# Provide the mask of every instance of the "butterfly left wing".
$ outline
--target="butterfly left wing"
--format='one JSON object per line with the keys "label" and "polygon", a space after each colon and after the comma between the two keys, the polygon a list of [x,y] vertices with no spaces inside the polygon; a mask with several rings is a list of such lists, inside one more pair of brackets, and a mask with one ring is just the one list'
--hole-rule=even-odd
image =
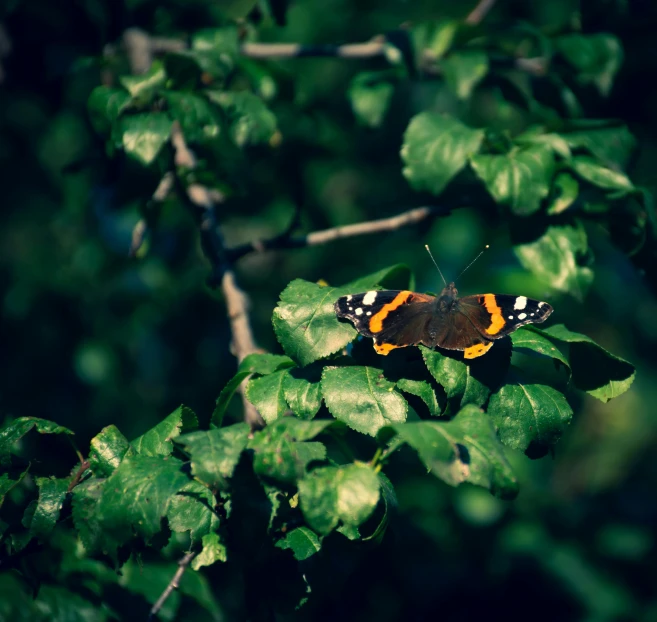
{"label": "butterfly left wing", "polygon": [[334,305],[336,316],[350,320],[361,335],[374,339],[374,347],[377,353],[386,355],[393,349],[422,343],[428,334],[427,327],[433,316],[433,304],[435,297],[406,290],[399,291],[391,290],[383,290],[345,296],[338,299]]}
{"label": "butterfly left wing", "polygon": [[531,323],[540,323],[546,320],[554,309],[547,303],[521,296],[490,294],[470,295],[458,300],[457,311],[466,316],[477,329],[486,339],[493,340],[507,336],[521,326]]}

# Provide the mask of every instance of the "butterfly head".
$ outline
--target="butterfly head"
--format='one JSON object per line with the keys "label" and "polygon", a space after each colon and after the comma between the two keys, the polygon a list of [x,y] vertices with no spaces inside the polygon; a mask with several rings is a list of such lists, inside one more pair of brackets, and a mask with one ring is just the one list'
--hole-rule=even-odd
{"label": "butterfly head", "polygon": [[452,307],[456,301],[458,296],[458,292],[453,282],[446,285],[443,289],[439,295],[437,300],[438,308],[443,312],[448,312]]}

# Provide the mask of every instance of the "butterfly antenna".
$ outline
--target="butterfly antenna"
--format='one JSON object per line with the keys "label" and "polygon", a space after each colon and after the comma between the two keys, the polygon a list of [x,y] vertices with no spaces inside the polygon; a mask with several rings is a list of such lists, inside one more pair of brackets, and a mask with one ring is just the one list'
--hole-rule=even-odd
{"label": "butterfly antenna", "polygon": [[468,264],[458,276],[455,280],[456,281],[474,264],[489,247],[489,245],[486,245],[478,255]]}
{"label": "butterfly antenna", "polygon": [[430,250],[428,245],[425,245],[425,248],[429,254],[432,260],[445,284],[446,286],[447,284],[445,278],[442,273]]}

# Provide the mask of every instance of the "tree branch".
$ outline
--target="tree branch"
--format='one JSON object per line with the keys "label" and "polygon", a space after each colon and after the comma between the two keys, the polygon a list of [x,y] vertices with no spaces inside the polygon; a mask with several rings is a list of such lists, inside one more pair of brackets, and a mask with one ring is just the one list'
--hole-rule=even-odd
{"label": "tree branch", "polygon": [[[129,257],[135,257],[145,240],[150,231],[152,223],[149,223],[149,218],[145,216],[138,221],[133,229],[130,249],[129,252]],[[165,201],[174,187],[175,177],[171,171],[164,174],[151,198],[151,204],[160,204]]]}
{"label": "tree branch", "polygon": [[156,615],[157,615],[173,591],[179,588],[180,582],[185,571],[196,555],[196,552],[188,552],[178,561],[178,568],[167,586],[151,609],[148,618],[149,621],[154,620]]}
{"label": "tree branch", "polygon": [[[232,352],[240,362],[248,355],[257,351],[248,316],[249,300],[237,283],[232,265],[225,252],[223,238],[219,229],[216,214],[216,203],[223,200],[223,196],[198,183],[192,183],[185,188],[183,193],[195,215],[199,226],[202,249],[211,266],[212,271],[209,283],[213,287],[220,286],[225,299],[232,336]],[[174,151],[174,159],[176,167],[194,170],[197,165],[196,156],[188,147],[179,124],[175,122],[172,127],[171,140]],[[240,387],[244,409],[244,419],[252,428],[264,426],[264,422],[255,408],[245,397],[245,382]]]}
{"label": "tree branch", "polygon": [[437,217],[449,215],[452,209],[444,207],[419,207],[389,218],[342,226],[314,232],[306,235],[293,237],[290,232],[265,240],[256,241],[225,250],[231,261],[235,261],[250,253],[296,248],[325,244],[340,239],[383,232],[395,231],[403,227],[430,220]]}
{"label": "tree branch", "polygon": [[480,0],[476,7],[472,10],[465,20],[465,23],[469,25],[477,25],[482,22],[488,13],[493,7],[496,1],[497,0]]}
{"label": "tree branch", "polygon": [[358,59],[363,58],[372,58],[383,56],[385,52],[385,37],[377,36],[373,40],[364,43],[337,45],[312,45],[265,43],[245,43],[241,45],[240,50],[241,55],[251,58],[260,59],[310,57],[334,57]]}

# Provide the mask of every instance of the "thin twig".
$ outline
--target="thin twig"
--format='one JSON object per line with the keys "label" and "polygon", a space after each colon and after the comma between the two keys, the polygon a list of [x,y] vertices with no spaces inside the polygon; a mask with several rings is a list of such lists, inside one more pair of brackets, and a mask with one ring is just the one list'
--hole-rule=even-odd
{"label": "thin twig", "polygon": [[[248,355],[257,351],[250,324],[248,313],[249,302],[248,298],[238,285],[230,262],[226,255],[223,238],[219,229],[216,214],[216,202],[223,200],[223,196],[212,191],[202,184],[192,183],[185,189],[188,202],[194,211],[199,226],[202,249],[211,266],[210,286],[220,286],[226,302],[227,312],[232,334],[232,350],[239,363]],[[172,127],[171,140],[174,150],[175,166],[194,171],[197,165],[196,156],[188,147],[179,124],[175,122]],[[258,412],[245,396],[245,382],[240,387],[244,409],[244,419],[252,428],[261,426],[265,424]]]}
{"label": "thin twig", "polygon": [[476,7],[472,10],[465,20],[465,23],[469,25],[477,25],[483,21],[486,16],[493,7],[496,0],[480,0]]}
{"label": "thin twig", "polygon": [[173,591],[179,588],[180,582],[185,571],[197,553],[193,552],[188,552],[178,561],[178,568],[167,586],[153,606],[150,611],[148,618],[149,621],[154,620],[156,615],[157,615]]}
{"label": "thin twig", "polygon": [[83,476],[90,466],[89,460],[83,460],[80,464],[73,477],[67,489],[67,492],[71,492],[80,482]]}
{"label": "thin twig", "polygon": [[232,262],[252,252],[260,252],[320,245],[340,239],[383,232],[394,231],[403,227],[415,224],[440,216],[446,216],[451,212],[450,208],[444,207],[419,207],[389,218],[342,226],[314,232],[301,236],[279,235],[270,239],[251,242],[231,249],[227,249],[226,253]]}
{"label": "thin twig", "polygon": [[[135,257],[137,253],[142,246],[151,228],[151,224],[146,216],[138,221],[133,229],[129,254],[130,257]],[[167,198],[173,189],[175,182],[175,177],[170,170],[164,174],[151,198],[150,205],[150,209],[154,205],[163,203]]]}
{"label": "thin twig", "polygon": [[241,45],[240,52],[242,56],[258,59],[291,58],[304,57],[334,57],[358,59],[363,58],[373,58],[385,55],[385,38],[377,37],[371,41],[363,43],[338,45],[313,45],[266,43],[245,43]]}

